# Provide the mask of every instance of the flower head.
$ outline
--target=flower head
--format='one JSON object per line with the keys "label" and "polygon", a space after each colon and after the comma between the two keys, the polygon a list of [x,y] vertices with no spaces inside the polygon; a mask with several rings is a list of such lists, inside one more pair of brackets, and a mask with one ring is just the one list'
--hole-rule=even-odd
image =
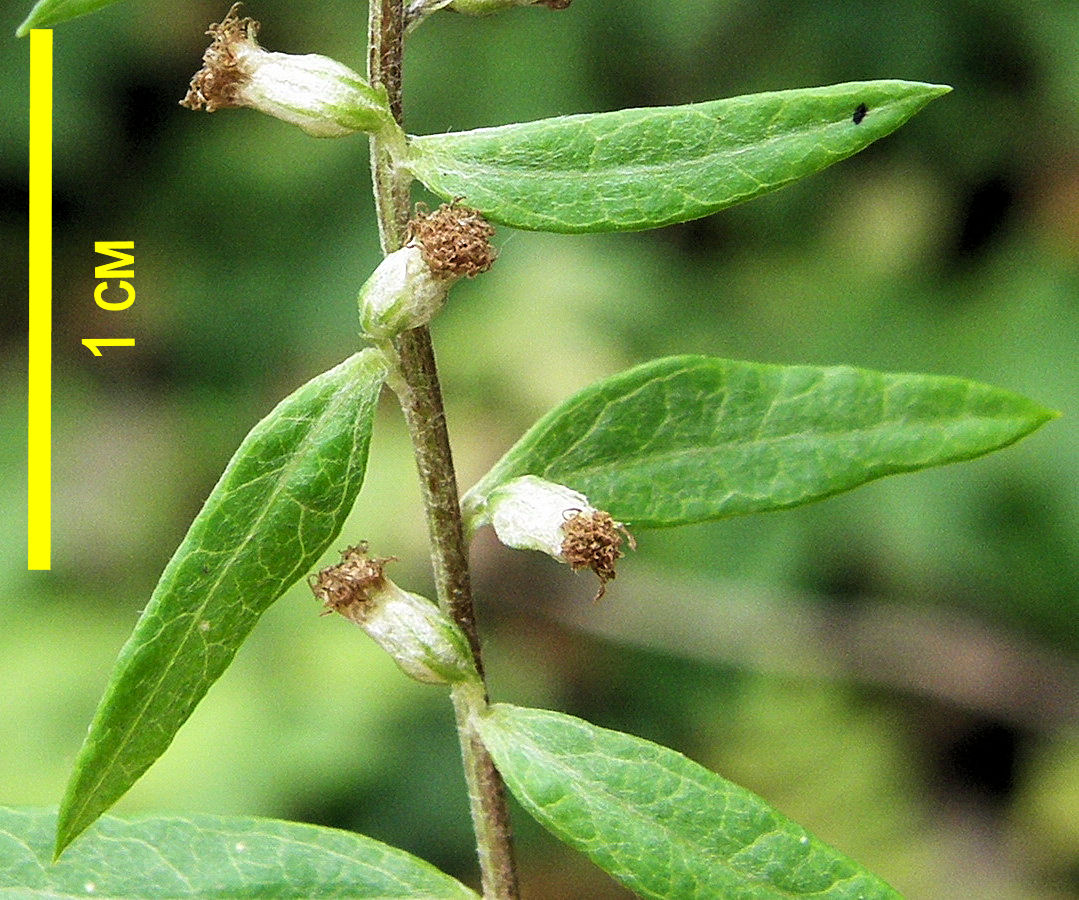
{"label": "flower head", "polygon": [[180,104],[194,110],[204,108],[209,112],[228,107],[250,107],[297,125],[312,136],[333,137],[359,132],[373,133],[395,128],[384,90],[375,90],[356,72],[330,58],[314,54],[296,55],[265,51],[256,40],[260,24],[251,18],[239,18],[237,2],[222,22],[211,25],[207,33],[214,39],[203,56],[203,66],[192,79],[189,90]]}
{"label": "flower head", "polygon": [[427,324],[444,303],[451,285],[462,277],[473,277],[489,269],[498,255],[489,241],[495,230],[477,211],[461,206],[444,204],[431,214],[421,210],[410,222],[407,245],[387,255],[361,289],[358,296],[361,330],[365,335],[377,340],[392,337],[408,329]]}
{"label": "flower head", "polygon": [[606,512],[593,507],[586,496],[565,486],[533,476],[522,476],[508,482],[492,492],[486,504],[485,518],[491,523],[501,542],[513,548],[539,550],[568,565],[575,571],[584,568],[591,569],[601,581],[596,600],[604,595],[607,582],[615,578],[615,562],[624,555],[621,548],[624,541],[635,550],[635,540],[622,523],[616,521]]}
{"label": "flower head", "polygon": [[328,613],[336,612],[358,625],[392,656],[403,672],[416,680],[427,683],[453,683],[477,678],[476,672],[467,640],[459,628],[428,599],[403,590],[384,575],[384,566],[394,558],[378,558],[368,555],[366,543],[343,550],[341,563],[323,569],[308,579],[314,595],[322,601]]}

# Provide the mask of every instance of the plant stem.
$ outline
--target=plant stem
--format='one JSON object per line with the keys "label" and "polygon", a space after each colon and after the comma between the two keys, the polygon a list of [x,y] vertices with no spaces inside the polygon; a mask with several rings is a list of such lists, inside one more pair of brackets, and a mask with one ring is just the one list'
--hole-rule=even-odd
{"label": "plant stem", "polygon": [[[428,328],[422,327],[405,332],[394,340],[392,348],[397,370],[391,382],[400,400],[414,449],[428,525],[436,587],[440,607],[455,620],[469,641],[481,683],[460,683],[451,689],[476,839],[484,897],[494,900],[516,900],[519,894],[504,783],[472,724],[487,706],[480,645],[476,625],[458,493],[435,358]],[[403,0],[370,0],[368,75],[371,84],[385,86],[395,120],[402,124],[401,84],[404,26]],[[371,138],[372,175],[382,248],[387,254],[403,245],[410,211],[409,178],[398,174],[390,149],[377,134]]]}

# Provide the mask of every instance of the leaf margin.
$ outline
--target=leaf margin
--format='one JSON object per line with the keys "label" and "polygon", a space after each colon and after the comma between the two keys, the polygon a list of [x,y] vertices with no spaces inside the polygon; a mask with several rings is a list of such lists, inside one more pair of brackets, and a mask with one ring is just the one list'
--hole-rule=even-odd
{"label": "leaf margin", "polygon": [[[587,385],[539,418],[462,497],[462,511],[471,532],[489,522],[488,498],[497,488],[515,477],[532,475],[559,483],[585,494],[594,505],[598,504],[618,519],[633,527],[672,527],[740,515],[784,509],[822,500],[853,489],[880,478],[973,459],[1009,446],[1061,415],[1014,392],[956,376],[904,372],[892,373],[845,365],[819,366],[761,363],[695,354],[681,354],[648,361]],[[853,482],[824,490],[807,492],[801,497],[772,504],[717,510],[709,514],[680,518],[639,516],[619,505],[617,493],[608,490],[599,491],[583,477],[572,477],[554,466],[560,457],[554,455],[541,465],[527,456],[536,447],[558,435],[558,425],[589,403],[604,389],[613,389],[624,384],[632,386],[634,392],[642,390],[642,385],[636,381],[641,375],[656,371],[656,379],[673,377],[679,368],[704,365],[767,373],[778,378],[785,373],[856,376],[898,383],[905,379],[914,379],[928,385],[974,388],[1029,407],[1028,423],[1003,442],[926,463],[885,467]],[[592,432],[600,415],[590,418],[584,433]],[[585,439],[577,434],[568,439],[575,449]]]}
{"label": "leaf margin", "polygon": [[[677,751],[633,735],[601,727],[564,713],[499,703],[491,706],[475,725],[513,796],[539,824],[559,839],[583,853],[604,871],[636,893],[661,900],[734,896],[742,898],[792,897],[805,896],[867,900],[876,897],[898,900],[899,893],[878,876],[807,831],[752,792],[720,776]],[[595,816],[583,816],[590,828],[576,836],[560,832],[555,822],[546,820],[533,791],[541,795],[564,814],[579,799],[585,808],[604,788],[589,781],[581,746],[561,755],[578,763],[578,770],[566,765],[570,775],[562,778],[550,768],[542,771],[525,787],[530,775],[516,769],[511,757],[516,753],[543,767],[524,729],[516,726],[528,720],[588,734],[599,748],[627,748],[623,758],[606,756],[602,774],[610,776],[611,797],[641,785],[641,773],[629,771],[635,766],[643,771],[652,762],[667,773],[698,780],[694,787],[723,787],[728,802],[736,801],[756,808],[752,811],[769,821],[771,828],[732,854],[732,858],[751,851],[762,837],[781,827],[801,852],[822,854],[849,872],[833,882],[834,886],[858,877],[878,891],[869,895],[826,891],[794,892],[762,886],[761,879],[747,880],[746,892],[713,894],[714,881],[706,894],[688,894],[670,885],[669,892],[653,888],[655,880],[626,861],[626,848],[633,846],[634,838],[623,826],[644,808],[632,800],[626,801],[625,819],[615,811],[613,830],[622,840],[605,840],[604,829]],[[661,844],[673,821],[690,832],[699,824],[674,815],[670,817],[653,816],[657,827],[650,839],[639,844],[646,854]],[[697,859],[677,873],[668,868],[665,876],[699,874],[703,871]],[[698,855],[710,861],[716,848],[700,848]],[[684,808],[687,790],[679,792],[678,808]],[[666,859],[676,858],[672,850]]]}
{"label": "leaf margin", "polygon": [[[952,90],[951,86],[894,79],[880,79],[757,93],[682,105],[625,109],[601,113],[585,113],[455,132],[411,137],[402,166],[434,193],[449,201],[461,201],[483,213],[489,220],[521,229],[565,233],[598,233],[644,230],[699,218],[781,187],[845,159],[896,130],[931,101]],[[592,146],[588,159],[591,164],[604,141],[614,141],[619,134],[661,116],[681,121],[685,135],[696,119],[713,117],[716,129],[730,110],[755,104],[796,102],[820,103],[833,98],[838,120],[814,124],[815,129],[833,128],[841,150],[804,142],[782,162],[788,167],[802,157],[803,169],[766,182],[731,162],[726,167],[759,184],[757,188],[728,194],[725,198],[698,204],[693,211],[638,220],[609,218],[606,225],[599,211],[590,220],[559,219],[554,213],[521,206],[520,178],[549,182],[560,176],[578,184],[588,173],[560,169],[552,163],[544,167],[537,163],[556,159],[558,151],[546,146],[540,136],[557,147],[569,147],[583,156],[583,146]],[[665,179],[652,177],[648,191],[616,178],[612,179],[613,166],[595,184],[603,183],[611,203],[627,202],[623,195],[635,197],[638,205],[665,184]],[[880,116],[896,105],[896,116],[886,122],[876,119],[851,121],[857,102],[876,92],[906,90],[875,109]],[[504,142],[509,149],[504,156],[519,182],[516,189],[500,188],[495,172],[499,144]],[[701,156],[690,160],[671,158],[663,167],[668,174],[681,165],[700,174]],[[710,153],[745,154],[745,146],[719,151],[714,146]],[[680,183],[675,191],[688,204],[691,191]],[[640,155],[622,168],[647,168]],[[589,144],[591,128],[607,128],[606,132]],[[764,148],[779,139],[767,136],[757,142]],[[820,152],[820,161],[806,164],[810,152]],[[681,133],[668,122],[667,133]],[[502,211],[508,205],[518,210],[512,214]],[[491,200],[501,190],[501,201]],[[478,194],[465,186],[469,181]]]}
{"label": "leaf margin", "polygon": [[[363,869],[387,874],[386,882],[406,882],[410,879],[416,884],[412,891],[387,894],[374,876],[366,885],[368,891],[378,888],[380,893],[348,894],[367,897],[429,897],[432,894],[415,892],[429,890],[438,881],[453,890],[439,895],[453,900],[479,900],[477,894],[432,864],[402,849],[350,831],[262,817],[195,814],[185,816],[145,815],[124,818],[105,814],[91,827],[84,840],[57,864],[50,857],[51,834],[55,831],[56,810],[0,806],[0,895],[6,895],[6,889],[30,887],[5,880],[13,866],[20,864],[14,857],[4,858],[4,845],[21,846],[21,873],[35,868],[42,880],[34,890],[65,891],[63,896],[74,896],[69,886],[81,888],[80,895],[88,893],[87,884],[93,885],[95,894],[139,900],[147,895],[140,891],[114,894],[107,871],[104,879],[86,864],[88,859],[107,865],[109,857],[98,852],[99,844],[113,851],[118,862],[130,867],[132,856],[147,850],[155,857],[170,857],[169,847],[175,848],[182,839],[184,851],[189,851],[196,840],[220,839],[210,850],[232,851],[238,859],[260,864],[254,851],[256,841],[281,844],[281,853],[293,852],[305,843],[317,849],[316,854],[291,858],[292,866],[311,861],[330,867],[334,862],[350,871],[346,876],[354,889],[362,886]],[[202,861],[204,870],[211,864],[205,851],[200,855],[173,849],[170,856],[192,864],[182,877],[197,878],[204,874],[218,890],[227,889],[219,884],[226,867],[200,872],[197,864]],[[304,885],[302,894],[293,891],[292,897],[306,897],[312,885]],[[199,885],[198,892],[185,895],[195,897],[207,896]],[[176,871],[181,870],[180,862],[166,863]],[[282,882],[285,865],[278,865]],[[119,852],[130,841],[130,850]]]}
{"label": "leaf margin", "polygon": [[[370,348],[357,353],[293,391],[251,429],[234,454],[160,576],[157,586],[115,661],[108,682],[78,754],[60,805],[55,858],[89,825],[122,796],[165,751],[207,691],[226,669],[261,615],[317,560],[340,531],[364,480],[375,407],[386,376],[387,364],[380,351]],[[290,416],[297,404],[330,387],[325,407],[355,399],[355,417],[347,427],[343,419],[325,418],[330,428],[337,428],[342,441],[350,429],[353,443],[345,467],[354,470],[343,494],[330,514],[333,525],[315,549],[303,550],[298,539],[299,554],[287,576],[278,576],[279,586],[270,585],[271,595],[230,608],[222,608],[217,619],[243,633],[230,644],[223,644],[218,659],[210,659],[209,649],[218,645],[201,638],[203,679],[185,687],[182,706],[168,710],[171,719],[164,733],[138,737],[137,729],[157,694],[144,692],[139,704],[128,703],[128,694],[141,692],[140,674],[153,670],[159,642],[173,660],[209,619],[204,617],[210,599],[195,601],[197,608],[172,610],[171,618],[189,622],[181,630],[179,647],[168,642],[168,606],[175,594],[189,591],[199,578],[216,578],[215,592],[230,574],[229,565],[251,566],[248,541],[269,507],[263,509],[223,567],[211,569],[200,561],[200,554],[214,554],[205,548],[206,535],[215,535],[225,515],[220,511],[229,492],[257,482],[265,473],[234,485],[232,481],[248,474],[261,463],[254,451],[277,439],[278,431],[294,421]],[[287,494],[287,483],[271,481],[275,486],[267,502],[282,508],[295,500]],[[120,733],[122,747],[135,746],[134,765],[125,773],[122,755],[108,750]],[[327,412],[324,407],[299,443],[305,443]],[[291,454],[278,472],[282,475],[298,456]],[[156,676],[158,693],[169,672]],[[350,388],[361,391],[354,399],[344,396]],[[100,764],[95,776],[88,775],[96,761]],[[254,540],[253,549],[257,556],[261,546]],[[248,511],[241,508],[240,523]]]}
{"label": "leaf margin", "polygon": [[[119,1],[120,0],[37,0],[25,19],[15,32],[16,37],[21,38],[26,36],[31,29],[50,28],[76,18],[96,12]],[[63,7],[75,7],[75,11],[67,11]]]}

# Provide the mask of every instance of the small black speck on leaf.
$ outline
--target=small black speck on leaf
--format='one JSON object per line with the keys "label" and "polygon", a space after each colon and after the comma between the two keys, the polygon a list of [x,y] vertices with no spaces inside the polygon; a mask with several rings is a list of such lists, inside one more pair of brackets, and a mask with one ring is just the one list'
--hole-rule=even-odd
{"label": "small black speck on leaf", "polygon": [[855,110],[852,117],[852,121],[856,125],[860,124],[863,120],[868,112],[868,108],[865,103],[861,103]]}

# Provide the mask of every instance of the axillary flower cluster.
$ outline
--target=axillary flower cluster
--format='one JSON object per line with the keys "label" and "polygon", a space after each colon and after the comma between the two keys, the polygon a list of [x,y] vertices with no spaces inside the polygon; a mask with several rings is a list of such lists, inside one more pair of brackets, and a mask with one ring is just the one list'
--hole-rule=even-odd
{"label": "axillary flower cluster", "polygon": [[[361,75],[335,60],[317,54],[297,55],[266,51],[257,41],[259,22],[238,14],[241,3],[234,4],[223,21],[208,28],[212,40],[181,104],[191,109],[212,112],[225,108],[248,107],[296,125],[316,137],[336,137],[362,132],[388,137],[387,145],[401,153],[406,139],[391,114],[385,89],[372,87]],[[407,245],[386,257],[358,293],[362,334],[376,341],[389,339],[403,332],[426,324],[442,306],[452,284],[461,277],[473,277],[491,268],[497,254],[491,243],[494,228],[477,212],[457,203],[444,205],[431,213],[421,209],[410,223]]]}
{"label": "axillary flower cluster", "polygon": [[[266,51],[257,41],[259,22],[239,15],[238,2],[221,22],[209,26],[211,42],[181,104],[196,111],[246,106],[296,125],[315,137],[336,137],[362,132],[381,135],[400,151],[406,139],[391,114],[385,89],[376,88],[347,66],[321,55],[295,55]],[[420,206],[409,224],[405,245],[386,256],[358,293],[361,334],[393,356],[392,339],[410,329],[426,325],[444,304],[452,283],[490,270],[498,254],[491,243],[494,229],[479,212],[455,202],[430,212]],[[467,639],[455,623],[427,598],[402,590],[383,574],[389,558],[372,557],[362,543],[344,550],[341,563],[323,569],[310,579],[311,589],[330,612],[336,612],[361,626],[412,678],[432,684],[478,679]],[[625,542],[635,548],[633,536],[607,513],[593,507],[583,493],[526,475],[500,487],[487,499],[484,522],[492,524],[501,541],[512,548],[540,550],[576,570],[590,568],[601,582],[595,599],[603,596]],[[510,5],[541,5],[563,9],[570,0],[436,0],[412,4],[418,17],[445,6],[465,14],[482,15]]]}
{"label": "axillary flower cluster", "polygon": [[[335,612],[358,625],[392,656],[404,673],[421,682],[448,684],[478,679],[465,634],[428,598],[401,589],[384,574],[385,565],[396,560],[371,556],[365,543],[343,550],[342,561],[309,577],[310,588],[329,613]],[[622,555],[623,542],[635,547],[634,537],[607,512],[594,508],[579,491],[533,476],[521,476],[493,491],[485,507],[483,524],[490,523],[501,541],[511,548],[538,550],[576,570],[590,568],[601,581],[595,599],[603,597],[607,583],[615,577],[615,564]]]}

